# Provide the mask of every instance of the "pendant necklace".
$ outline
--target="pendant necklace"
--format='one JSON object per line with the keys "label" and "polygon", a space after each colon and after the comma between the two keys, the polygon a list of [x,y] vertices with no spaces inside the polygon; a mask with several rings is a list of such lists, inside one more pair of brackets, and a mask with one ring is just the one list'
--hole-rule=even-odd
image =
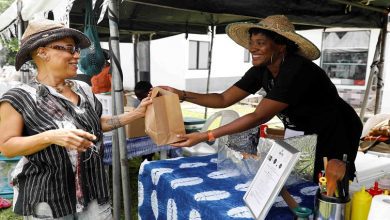
{"label": "pendant necklace", "polygon": [[66,87],[72,88],[74,84],[73,82],[69,80],[64,80],[66,81],[62,84],[54,87],[53,85],[53,87],[58,93],[62,94],[64,90],[65,86]]}

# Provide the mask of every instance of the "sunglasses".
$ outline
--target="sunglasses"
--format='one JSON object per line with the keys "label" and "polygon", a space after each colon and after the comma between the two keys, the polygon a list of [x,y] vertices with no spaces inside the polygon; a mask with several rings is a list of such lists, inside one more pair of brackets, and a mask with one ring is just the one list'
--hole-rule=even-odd
{"label": "sunglasses", "polygon": [[[96,145],[100,145],[101,147],[102,143],[102,140],[99,141],[95,143],[94,141],[94,144],[85,152],[86,158],[83,162],[87,162],[88,161],[94,156],[100,157],[100,153],[99,150]],[[97,137],[101,136],[101,134],[99,131],[97,134]],[[95,136],[95,133],[92,129],[90,133],[94,134]],[[89,156],[87,156],[88,154],[89,152]]]}
{"label": "sunglasses", "polygon": [[98,150],[96,145],[93,145],[92,147],[91,145],[90,152],[88,150],[86,153],[86,155],[88,151],[89,153],[89,157],[88,155],[87,157],[84,161],[83,159],[83,162],[86,162],[91,159],[93,155],[100,157],[99,152],[99,150]]}
{"label": "sunglasses", "polygon": [[50,46],[46,46],[44,47],[58,50],[65,51],[73,55],[73,54],[77,52],[78,53],[80,53],[80,48],[77,46],[66,46],[56,45],[52,45]]}

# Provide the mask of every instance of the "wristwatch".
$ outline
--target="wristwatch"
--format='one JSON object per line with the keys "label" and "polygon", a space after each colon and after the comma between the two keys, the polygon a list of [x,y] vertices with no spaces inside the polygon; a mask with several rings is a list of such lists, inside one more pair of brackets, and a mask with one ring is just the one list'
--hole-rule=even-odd
{"label": "wristwatch", "polygon": [[211,142],[215,141],[216,137],[215,139],[214,135],[210,129],[207,133],[208,137],[208,141]]}

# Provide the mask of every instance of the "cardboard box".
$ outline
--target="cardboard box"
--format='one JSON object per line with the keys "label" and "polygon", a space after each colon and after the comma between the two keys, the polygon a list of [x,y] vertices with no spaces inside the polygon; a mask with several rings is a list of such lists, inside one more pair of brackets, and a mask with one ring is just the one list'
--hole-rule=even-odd
{"label": "cardboard box", "polygon": [[[134,138],[138,137],[147,136],[147,135],[145,132],[145,120],[144,118],[140,118],[135,120],[129,124],[125,126],[126,132],[126,138]],[[136,108],[132,107],[125,106],[124,108],[124,112],[129,112],[134,110]]]}
{"label": "cardboard box", "polygon": [[[96,98],[101,102],[102,106],[102,115],[112,115],[112,97],[111,93],[102,93],[100,94],[95,94]],[[127,105],[127,101],[126,96],[124,96],[123,103],[124,107],[125,106]]]}

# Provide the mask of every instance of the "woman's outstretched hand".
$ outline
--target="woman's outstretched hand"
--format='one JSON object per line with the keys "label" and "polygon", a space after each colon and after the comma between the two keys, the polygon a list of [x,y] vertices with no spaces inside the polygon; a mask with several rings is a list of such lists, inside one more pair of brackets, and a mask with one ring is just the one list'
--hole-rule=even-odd
{"label": "woman's outstretched hand", "polygon": [[178,95],[180,100],[183,100],[184,96],[183,90],[179,90],[169,86],[158,86],[158,87],[168,91],[174,93]]}
{"label": "woman's outstretched hand", "polygon": [[178,94],[180,96],[181,91],[169,86],[156,86],[158,87],[168,91],[174,93]]}
{"label": "woman's outstretched hand", "polygon": [[92,141],[96,139],[96,136],[83,130],[79,129],[54,129],[56,130],[51,130],[47,131],[47,137],[49,138],[49,142],[52,144],[58,145],[69,149],[76,150],[82,152],[84,152],[89,148],[95,144]]}
{"label": "woman's outstretched hand", "polygon": [[184,139],[183,141],[177,142],[169,145],[176,147],[189,147],[205,141],[208,139],[207,133],[205,132],[193,132],[195,133],[191,133],[182,135],[177,135],[178,138]]}
{"label": "woman's outstretched hand", "polygon": [[135,110],[138,114],[142,115],[143,118],[145,115],[146,110],[147,106],[151,104],[152,102],[152,98],[148,97],[147,97],[143,99],[142,100],[141,102]]}

